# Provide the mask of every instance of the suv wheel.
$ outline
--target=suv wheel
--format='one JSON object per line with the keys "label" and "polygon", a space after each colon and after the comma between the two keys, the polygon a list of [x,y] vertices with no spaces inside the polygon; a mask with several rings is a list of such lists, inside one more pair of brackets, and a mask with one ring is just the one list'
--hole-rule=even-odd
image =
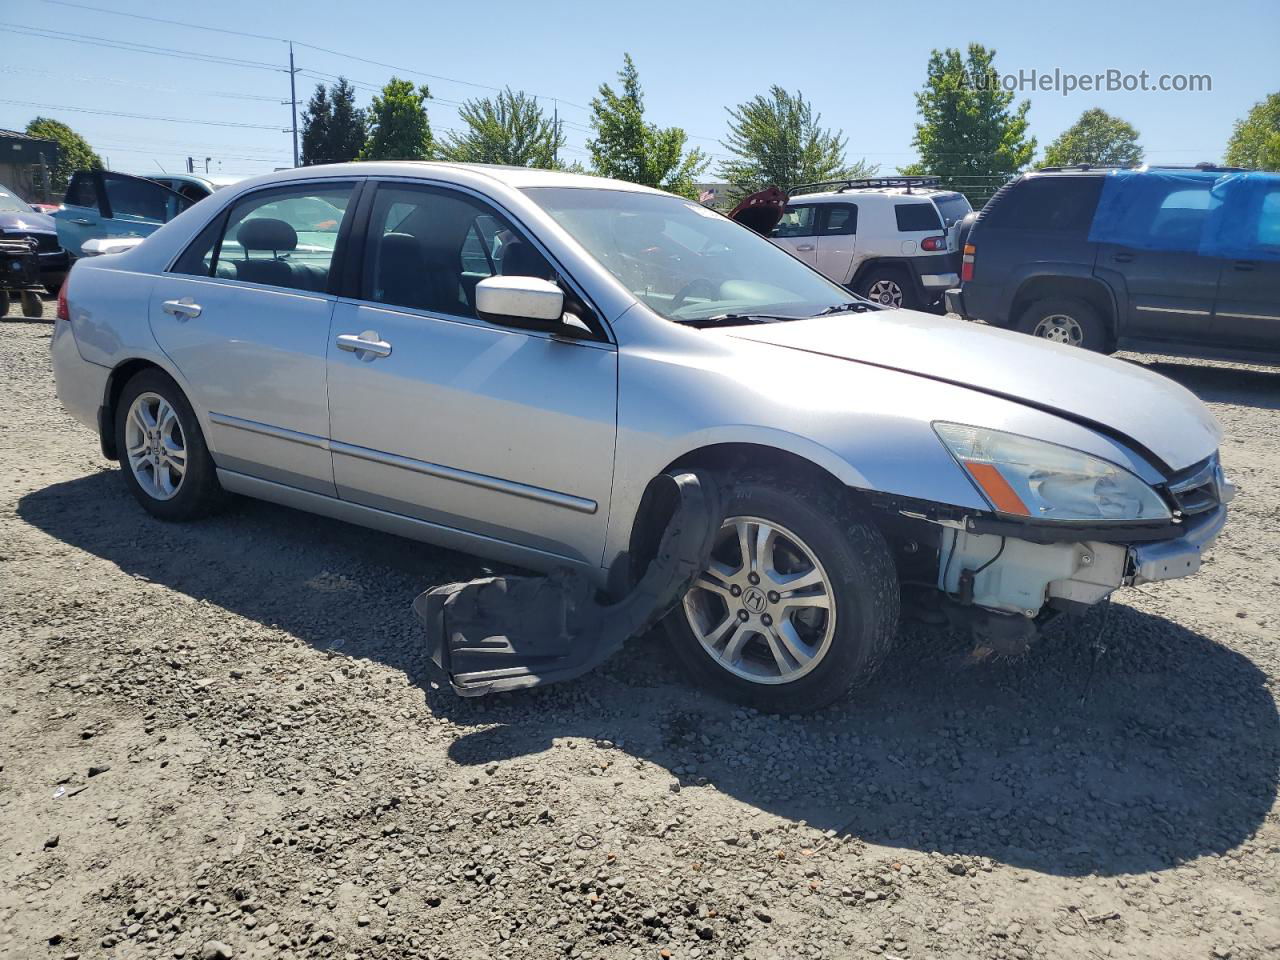
{"label": "suv wheel", "polygon": [[126,484],[147,512],[162,520],[181,521],[204,516],[220,505],[225,496],[217,480],[214,465],[195,415],[180,388],[169,376],[157,369],[141,371],[125,385],[116,406],[115,429],[116,446]]}
{"label": "suv wheel", "polygon": [[891,554],[879,530],[837,492],[761,475],[737,481],[711,562],[664,624],[678,658],[695,678],[730,698],[768,712],[807,712],[826,706],[872,675],[895,637],[899,608],[899,588]]}
{"label": "suv wheel", "polygon": [[1099,352],[1110,352],[1108,331],[1096,308],[1083,300],[1049,298],[1032,302],[1023,313],[1017,325],[1017,329],[1032,336],[1071,346],[1076,346]]}
{"label": "suv wheel", "polygon": [[857,291],[860,295],[872,301],[886,306],[910,309],[916,309],[918,305],[912,288],[901,271],[887,268],[873,268],[858,284]]}

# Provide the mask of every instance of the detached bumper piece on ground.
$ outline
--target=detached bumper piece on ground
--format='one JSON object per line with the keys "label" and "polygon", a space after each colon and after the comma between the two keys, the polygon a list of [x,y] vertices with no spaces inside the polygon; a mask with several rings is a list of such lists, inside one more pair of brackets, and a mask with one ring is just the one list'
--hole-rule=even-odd
{"label": "detached bumper piece on ground", "polygon": [[30,318],[39,318],[42,314],[42,304],[40,295],[46,291],[40,277],[39,259],[35,242],[25,239],[0,239],[0,317],[6,316],[13,298],[21,299],[23,316]]}
{"label": "detached bumper piece on ground", "polygon": [[595,587],[581,573],[565,569],[544,577],[528,576],[492,577],[430,588],[415,599],[413,609],[426,625],[429,655],[448,674],[454,690],[461,696],[475,696],[567,680],[587,672],[619,650],[628,638],[645,632],[672,610],[708,562],[724,515],[724,493],[714,479],[702,472],[683,472],[666,476],[676,505],[651,561],[628,596],[613,604],[600,603]]}

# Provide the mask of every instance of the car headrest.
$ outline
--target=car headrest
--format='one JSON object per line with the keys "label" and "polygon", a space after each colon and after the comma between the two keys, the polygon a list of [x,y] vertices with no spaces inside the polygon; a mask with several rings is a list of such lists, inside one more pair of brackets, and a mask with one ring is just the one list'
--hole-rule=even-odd
{"label": "car headrest", "polygon": [[296,249],[298,237],[295,229],[287,222],[273,218],[252,218],[244,221],[237,230],[236,239],[240,246],[246,250],[292,251]]}
{"label": "car headrest", "polygon": [[530,276],[548,279],[550,271],[547,262],[538,251],[521,237],[508,242],[503,251],[501,265],[501,273],[506,276]]}

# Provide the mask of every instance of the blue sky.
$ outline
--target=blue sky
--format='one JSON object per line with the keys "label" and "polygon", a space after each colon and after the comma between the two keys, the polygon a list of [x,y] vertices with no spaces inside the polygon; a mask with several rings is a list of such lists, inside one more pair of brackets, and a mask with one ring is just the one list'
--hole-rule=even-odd
{"label": "blue sky", "polygon": [[[626,50],[639,66],[650,121],[685,127],[695,145],[722,157],[726,104],[737,103],[776,84],[805,93],[828,125],[845,131],[851,159],[865,157],[887,173],[913,159],[914,102],[931,48],[979,42],[996,49],[1001,72],[1040,71],[1209,74],[1212,92],[1028,93],[1032,129],[1042,148],[1084,110],[1099,105],[1136,125],[1151,161],[1188,163],[1219,159],[1234,121],[1265,95],[1280,89],[1280,5],[1273,0],[1227,0],[1223,2],[1077,2],[1049,5],[978,0],[929,5],[834,2],[783,5],[748,2],[540,3],[499,0],[445,3],[417,0],[311,1],[305,4],[239,0],[151,3],[140,0],[83,0],[90,6],[297,40],[333,51],[297,48],[299,100],[305,101],[317,81],[342,73],[356,81],[363,100],[394,71],[339,54],[415,69],[401,76],[428,83],[437,99],[430,112],[436,130],[458,126],[456,103],[508,84],[549,99],[559,97],[569,136],[567,157],[585,160],[587,105],[601,80],[613,80]],[[151,22],[47,0],[0,3],[0,127],[20,129],[37,112],[61,119],[86,135],[114,169],[138,172],[182,169],[186,155],[214,157],[211,169],[233,174],[261,173],[290,162],[287,59],[285,44]],[[171,50],[155,55],[16,32],[14,26]],[[79,113],[58,106],[218,123],[224,126]],[[205,62],[192,55],[237,59],[268,67]]]}

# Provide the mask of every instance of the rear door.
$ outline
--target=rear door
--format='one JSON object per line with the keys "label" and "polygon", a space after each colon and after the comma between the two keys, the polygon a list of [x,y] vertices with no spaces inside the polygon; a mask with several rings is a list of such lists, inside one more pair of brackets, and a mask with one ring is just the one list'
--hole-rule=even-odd
{"label": "rear door", "polygon": [[63,209],[53,215],[57,221],[60,243],[75,255],[82,255],[84,243],[91,239],[119,237],[145,237],[191,205],[191,200],[154,181],[109,171],[84,171],[74,174],[68,188]]}
{"label": "rear door", "polygon": [[[209,443],[219,468],[331,496],[335,493],[330,452],[326,374],[336,257],[355,185],[355,181],[307,181],[248,193],[211,223],[154,286],[150,311],[151,328],[159,345],[181,373],[194,407],[205,414],[210,424]],[[337,210],[340,221],[317,230],[316,216]]]}
{"label": "rear door", "polygon": [[[1128,297],[1121,297],[1121,337],[1188,343],[1202,342],[1211,338],[1211,323],[1223,261],[1219,258],[1200,254],[1201,242],[1211,215],[1221,201],[1212,194],[1214,177],[1138,174],[1107,188],[1127,192],[1121,204],[1104,195],[1095,234],[1108,240],[1100,244],[1095,268],[1101,274],[1118,274]],[[1108,224],[1108,210],[1123,211],[1123,223]]]}
{"label": "rear door", "polygon": [[824,204],[820,209],[815,267],[834,282],[842,284],[851,281],[856,254],[856,239],[858,219],[858,206],[852,203],[843,202]]}
{"label": "rear door", "polygon": [[769,234],[771,241],[812,266],[816,266],[817,254],[817,233],[819,204],[788,204],[780,220]]}
{"label": "rear door", "polygon": [[1221,346],[1280,353],[1280,181],[1259,183],[1260,189],[1241,190],[1243,203],[1225,211],[1229,219],[1228,229],[1242,241],[1229,251],[1233,255],[1222,259],[1213,327],[1214,343]]}

